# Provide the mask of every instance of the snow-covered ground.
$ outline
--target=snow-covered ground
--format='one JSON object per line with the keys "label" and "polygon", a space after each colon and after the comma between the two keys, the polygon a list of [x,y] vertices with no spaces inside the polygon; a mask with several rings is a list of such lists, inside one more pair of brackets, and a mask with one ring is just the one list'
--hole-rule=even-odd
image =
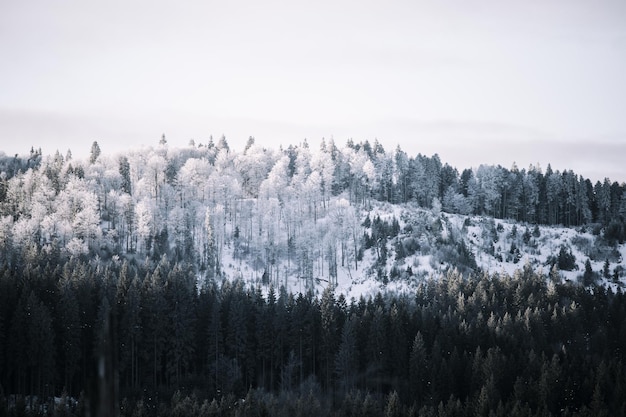
{"label": "snow-covered ground", "polygon": [[[345,295],[347,299],[373,296],[378,292],[409,293],[426,279],[435,279],[449,269],[460,266],[445,257],[446,251],[455,250],[462,240],[474,256],[478,268],[488,272],[512,275],[527,264],[547,277],[551,270],[550,259],[556,257],[563,246],[575,257],[575,267],[572,271],[558,270],[561,279],[579,283],[585,269],[585,262],[589,259],[593,270],[598,277],[597,283],[615,290],[626,285],[626,279],[621,272],[618,282],[603,278],[602,273],[605,262],[609,258],[611,276],[616,267],[621,267],[626,253],[626,245],[610,247],[604,243],[601,234],[595,235],[585,228],[571,228],[533,225],[479,216],[468,216],[445,213],[435,210],[426,210],[413,205],[376,204],[371,210],[360,212],[361,224],[368,215],[371,220],[377,217],[390,224],[396,218],[400,225],[400,233],[388,239],[387,244],[388,257],[384,269],[388,278],[381,280],[376,273],[376,252],[373,247],[365,251],[357,269],[352,264],[337,267],[336,293]],[[296,293],[311,290],[318,295],[329,285],[327,266],[316,267],[312,284],[298,278],[294,262],[280,261],[276,267],[279,271],[276,286],[285,286],[288,291]],[[256,270],[244,260],[234,258],[232,247],[226,246],[222,258],[222,270],[226,279],[242,279],[250,284],[267,290],[268,286],[262,283],[263,270]],[[396,260],[395,245],[398,240],[412,238],[419,242],[420,249],[409,255]],[[406,271],[409,267],[413,275],[404,274],[394,279],[388,277],[393,267],[398,271]],[[369,233],[370,229],[362,226],[361,232]]]}

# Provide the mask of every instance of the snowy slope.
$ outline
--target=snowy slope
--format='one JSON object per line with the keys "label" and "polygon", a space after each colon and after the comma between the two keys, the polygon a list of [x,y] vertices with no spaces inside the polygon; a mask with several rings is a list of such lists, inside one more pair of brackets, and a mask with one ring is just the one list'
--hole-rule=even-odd
{"label": "snowy slope", "polygon": [[[371,220],[377,218],[390,225],[395,218],[401,227],[397,236],[387,236],[387,258],[383,265],[377,262],[377,248],[365,248],[357,269],[353,266],[338,266],[336,288],[337,292],[345,295],[347,299],[372,296],[378,292],[408,293],[426,279],[436,279],[450,269],[456,269],[468,273],[475,270],[512,275],[527,264],[549,276],[552,264],[563,247],[576,259],[572,270],[558,270],[559,279],[580,283],[588,258],[596,277],[596,283],[614,289],[625,286],[626,279],[621,269],[626,250],[626,245],[611,247],[604,242],[601,233],[594,233],[584,228],[570,228],[527,225],[510,220],[502,220],[479,216],[467,216],[422,209],[414,205],[394,205],[382,203],[373,205],[370,210],[359,213],[361,228],[360,233],[372,235],[372,227],[363,226],[367,218]],[[284,285],[291,292],[302,292],[310,289],[319,294],[329,285],[328,273],[323,267],[317,268],[312,285],[299,278],[293,265],[282,260],[277,267],[280,271],[278,282],[272,282],[276,286]],[[268,289],[268,285],[262,281],[262,271],[256,270],[246,260],[234,259],[232,247],[224,251],[222,263],[224,276],[228,279],[240,279]],[[456,257],[459,253],[461,242],[471,253],[475,261],[475,268],[460,263]],[[398,256],[397,245],[403,242],[414,242],[420,247],[415,252]],[[602,278],[602,271],[607,258],[609,260],[611,279]],[[612,278],[615,268],[620,272],[618,282]]]}

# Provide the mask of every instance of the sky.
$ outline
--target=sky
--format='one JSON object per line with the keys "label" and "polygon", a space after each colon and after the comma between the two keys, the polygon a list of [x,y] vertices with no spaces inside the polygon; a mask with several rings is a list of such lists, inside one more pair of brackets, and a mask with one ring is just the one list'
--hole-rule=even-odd
{"label": "sky", "polygon": [[144,0],[93,2],[62,0],[6,1],[0,2],[0,153],[26,153],[33,145],[48,153],[70,149],[74,155],[86,155],[95,139],[104,153],[157,144],[163,133],[171,146],[184,146],[193,138],[197,144],[225,135],[231,147],[242,149],[249,135],[268,148],[332,138],[341,146],[350,138],[356,141],[378,139],[388,151],[399,145],[410,155],[438,153],[442,160],[462,170],[483,163],[527,167],[531,164],[562,170],[567,168],[595,181],[605,178],[626,182],[626,2],[619,0],[408,1],[320,0],[313,2],[286,0],[246,1],[183,1]]}

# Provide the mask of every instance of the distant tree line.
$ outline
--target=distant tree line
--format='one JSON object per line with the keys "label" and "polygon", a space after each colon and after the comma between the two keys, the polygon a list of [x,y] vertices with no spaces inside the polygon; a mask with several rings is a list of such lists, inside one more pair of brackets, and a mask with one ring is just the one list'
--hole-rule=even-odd
{"label": "distant tree line", "polygon": [[[96,415],[101,400],[111,401],[121,415],[291,415],[544,416],[623,415],[626,411],[624,348],[626,344],[626,301],[621,290],[615,293],[596,286],[592,293],[577,285],[565,284],[524,268],[511,277],[497,274],[465,277],[455,271],[423,283],[414,294],[379,294],[373,298],[354,300],[335,295],[330,285],[321,297],[246,286],[241,282],[197,282],[191,265],[171,262],[164,256],[159,262],[114,261],[107,263],[85,257],[67,259],[58,253],[15,252],[2,261],[0,276],[0,415],[39,415],[55,410],[56,415]],[[64,399],[56,406],[45,401],[53,395]]]}

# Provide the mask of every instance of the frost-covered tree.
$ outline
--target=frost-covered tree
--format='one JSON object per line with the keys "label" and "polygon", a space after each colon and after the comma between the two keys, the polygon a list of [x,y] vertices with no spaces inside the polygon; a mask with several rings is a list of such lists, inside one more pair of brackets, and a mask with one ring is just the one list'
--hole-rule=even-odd
{"label": "frost-covered tree", "polygon": [[144,251],[150,249],[150,241],[153,235],[154,223],[153,224],[154,216],[154,212],[153,203],[148,198],[144,198],[135,205],[133,225],[135,225],[136,234],[140,245],[136,246],[140,251]]}
{"label": "frost-covered tree", "polygon": [[325,146],[325,150],[312,154],[311,167],[314,172],[318,172],[320,179],[320,189],[323,209],[326,210],[328,204],[332,193],[332,185],[334,180],[335,164],[332,157],[332,155]]}
{"label": "frost-covered tree", "polygon": [[89,164],[94,164],[100,155],[101,154],[101,150],[97,141],[94,141],[91,146],[89,162],[91,163]]}
{"label": "frost-covered tree", "polygon": [[284,155],[277,160],[271,169],[266,178],[260,185],[260,198],[277,198],[283,205],[287,199],[288,201],[288,196],[291,194],[288,188],[289,184],[289,156]]}
{"label": "frost-covered tree", "polygon": [[410,182],[409,169],[409,159],[407,154],[398,145],[395,151],[394,158],[394,176],[393,181],[396,186],[396,193],[395,202],[407,202],[409,198],[409,186]]}
{"label": "frost-covered tree", "polygon": [[132,189],[130,168],[130,164],[128,158],[122,155],[119,160],[119,173],[122,177],[122,181],[120,185],[121,191],[127,194],[132,194]]}

